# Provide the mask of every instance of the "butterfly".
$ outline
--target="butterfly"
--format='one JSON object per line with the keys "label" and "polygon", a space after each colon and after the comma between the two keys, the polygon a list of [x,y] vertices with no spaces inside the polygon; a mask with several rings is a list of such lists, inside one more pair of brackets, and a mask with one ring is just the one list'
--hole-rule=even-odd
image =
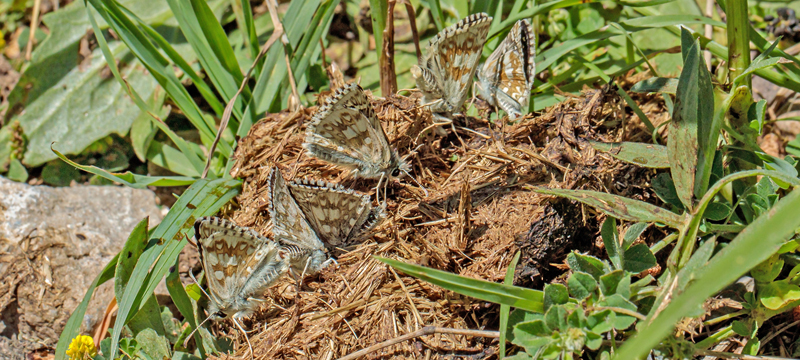
{"label": "butterfly", "polygon": [[507,36],[498,46],[483,65],[482,69],[478,73],[478,81],[477,86],[481,97],[494,106],[500,106],[512,119],[522,114],[523,107],[527,106],[533,84],[535,72],[535,35],[528,20],[524,19],[516,22]]}
{"label": "butterfly", "polygon": [[419,60],[419,64],[412,66],[411,71],[418,87],[423,93],[422,104],[430,104],[430,108],[433,113],[449,113],[459,111],[465,101],[474,76],[489,29],[492,18],[485,13],[471,14],[457,23],[444,29],[431,39],[425,55]]}
{"label": "butterfly", "polygon": [[386,216],[384,207],[373,207],[371,198],[367,195],[361,194],[337,184],[334,184],[319,180],[304,180],[290,182],[290,190],[309,223],[327,248],[346,247],[354,244],[382,221]]}
{"label": "butterfly", "polygon": [[[288,263],[281,247],[275,242],[248,228],[238,226],[232,222],[214,217],[203,217],[194,222],[195,234],[209,292],[208,319],[218,320],[230,317],[238,328],[247,335],[237,319],[251,315],[258,307],[262,301],[260,297],[271,284],[288,270]],[[249,347],[252,355],[252,346]]]}
{"label": "butterfly", "polygon": [[399,177],[402,172],[408,173],[410,166],[391,148],[380,121],[362,88],[358,84],[352,83],[336,90],[317,111],[307,128],[303,146],[309,155],[342,166],[354,169],[354,177],[387,179]]}
{"label": "butterfly", "polygon": [[268,210],[273,223],[273,236],[287,254],[290,267],[293,272],[301,272],[301,278],[307,273],[317,273],[331,262],[328,258],[323,242],[314,230],[292,195],[286,182],[277,167],[273,167],[268,177],[269,190],[268,195],[269,203]]}

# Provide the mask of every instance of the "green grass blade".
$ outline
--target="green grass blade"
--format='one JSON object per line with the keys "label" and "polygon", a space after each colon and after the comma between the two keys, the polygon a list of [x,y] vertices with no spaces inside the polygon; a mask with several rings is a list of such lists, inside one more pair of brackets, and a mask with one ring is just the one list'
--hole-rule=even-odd
{"label": "green grass blade", "polygon": [[[500,307],[499,344],[498,360],[502,360],[506,353],[506,345],[508,321],[510,313],[510,305],[501,304]],[[521,253],[518,251],[511,261],[507,269],[504,281],[504,285],[513,286],[514,273],[520,257]]]}
{"label": "green grass blade", "polygon": [[109,262],[88,288],[86,293],[83,299],[76,309],[74,309],[60,335],[55,351],[55,360],[67,360],[66,352],[73,338],[79,335],[80,327],[94,291],[98,286],[113,278],[116,265],[120,254],[116,254]]}
{"label": "green grass blade", "polygon": [[677,322],[700,307],[704,301],[774,254],[795,231],[800,225],[800,219],[797,215],[796,209],[800,208],[800,192],[796,188],[783,198],[768,212],[759,217],[735,238],[722,250],[708,262],[703,271],[684,291],[676,296],[652,321],[643,323],[637,334],[627,340],[615,355],[614,359],[631,359],[642,358],[664,338],[669,335]]}
{"label": "green grass blade", "polygon": [[583,190],[575,190],[553,189],[541,187],[533,187],[532,190],[539,193],[558,196],[567,198],[581,202],[618,219],[635,222],[652,222],[661,223],[677,229],[681,227],[685,221],[683,216],[679,215],[667,210],[648,203],[602,192]]}
{"label": "green grass blade", "polygon": [[605,143],[589,140],[591,146],[597,150],[608,154],[617,159],[640,166],[650,168],[669,168],[669,161],[666,146],[654,144],[630,142],[610,143]]}
{"label": "green grass blade", "polygon": [[[89,0],[94,8],[106,21],[140,60],[192,123],[199,131],[202,140],[209,145],[216,133],[212,130],[214,123],[209,124],[205,119],[187,91],[174,74],[169,64],[147,38],[115,4],[114,0],[104,0],[110,6],[106,7],[100,0]],[[147,107],[136,92],[129,88],[117,71],[116,61],[110,52],[93,16],[87,6],[87,10],[97,38],[108,64],[115,76],[125,87],[129,89],[132,97],[143,110]],[[204,163],[195,152],[191,150],[184,140],[176,135],[163,122],[153,119],[156,126],[167,134],[170,138],[189,159],[192,165],[201,173],[204,167]],[[228,146],[228,155],[232,150]]]}
{"label": "green grass blade", "polygon": [[[180,279],[179,270],[179,259],[176,259],[175,262],[168,273],[166,279],[166,286],[172,300],[176,307],[188,324],[190,329],[194,330],[197,326],[197,322],[195,317],[191,300],[186,292]],[[198,330],[193,336],[196,344],[201,355],[201,358],[205,358],[206,354],[200,332]]]}
{"label": "green grass blade", "polygon": [[189,185],[195,182],[197,178],[188,177],[166,176],[148,176],[136,174],[130,172],[122,173],[112,173],[94,166],[80,165],[67,158],[60,152],[56,150],[51,146],[51,150],[63,161],[76,168],[112,181],[134,188],[144,189],[150,186],[184,186]]}
{"label": "green grass blade", "polygon": [[126,8],[120,7],[128,16],[137,21],[139,25],[150,38],[169,58],[177,66],[189,77],[197,88],[203,98],[214,111],[217,117],[221,117],[224,110],[224,105],[218,99],[216,95],[208,85],[194,70],[191,66],[172,46],[166,39],[151,26],[145,22]]}
{"label": "green grass blade", "polygon": [[[388,0],[369,0],[370,8],[370,14],[376,48],[381,52],[383,40],[383,33],[387,25],[386,20],[388,13]],[[438,0],[432,0],[434,1],[438,4]]]}
{"label": "green grass blade", "polygon": [[539,291],[485,281],[457,275],[451,273],[410,264],[391,259],[377,257],[375,258],[409,275],[458,293],[494,303],[503,304],[530,311],[542,313],[543,309],[543,293]]}
{"label": "green grass blade", "polygon": [[144,251],[132,273],[129,282],[122,297],[118,302],[119,309],[116,322],[112,332],[111,340],[110,359],[117,356],[119,339],[124,326],[150,296],[175,260],[187,241],[184,236],[193,236],[193,224],[196,218],[213,214],[222,206],[239,193],[241,182],[237,180],[227,179],[220,179],[211,181],[200,179],[188,188],[152,233],[150,238],[159,240]]}

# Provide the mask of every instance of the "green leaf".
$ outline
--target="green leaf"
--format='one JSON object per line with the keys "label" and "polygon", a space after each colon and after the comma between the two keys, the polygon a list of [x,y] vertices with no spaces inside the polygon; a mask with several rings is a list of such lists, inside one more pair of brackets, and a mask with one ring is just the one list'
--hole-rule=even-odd
{"label": "green leaf", "polygon": [[780,310],[797,301],[800,300],[800,286],[792,284],[785,280],[782,280],[765,284],[757,285],[757,294],[760,301],[767,309],[774,310]]}
{"label": "green leaf", "polygon": [[623,241],[622,248],[626,250],[630,247],[647,228],[649,225],[648,223],[640,222],[631,225],[626,231],[623,237]]}
{"label": "green leaf", "polygon": [[566,308],[562,305],[556,305],[549,308],[545,315],[545,323],[547,327],[556,331],[565,331],[570,328],[567,319],[569,314]]}
{"label": "green leaf", "polygon": [[653,77],[641,81],[635,84],[631,88],[631,92],[644,93],[652,93],[656,92],[660,93],[675,94],[678,86],[678,79],[672,78],[667,78]]}
{"label": "green leaf", "polygon": [[602,334],[603,333],[607,333],[613,329],[613,325],[616,321],[616,313],[610,310],[601,310],[603,311],[593,312],[587,316],[587,328],[593,332]]}
{"label": "green leaf", "polygon": [[[636,312],[637,310],[636,306],[620,294],[614,294],[598,302],[599,307],[600,306],[620,308]],[[614,329],[621,330],[626,329],[636,321],[636,318],[626,315],[620,313],[616,313],[616,318],[613,324]]]}
{"label": "green leaf", "polygon": [[561,305],[565,304],[569,302],[569,297],[567,287],[561,284],[546,284],[544,290],[544,309],[546,313],[552,306],[557,305]]}
{"label": "green leaf", "polygon": [[[179,264],[179,259],[176,259],[174,264],[170,267],[166,279],[166,286],[172,300],[180,313],[188,324],[188,328],[194,330],[197,326],[197,322],[195,318],[192,303],[181,282],[178,270]],[[204,358],[206,352],[203,345],[203,338],[202,340],[200,331],[194,333],[194,338],[200,353]],[[198,293],[200,290],[196,284],[189,284],[197,287]]]}
{"label": "green leaf", "polygon": [[148,243],[148,223],[149,219],[145,218],[136,225],[129,236],[123,247],[120,251],[120,255],[116,263],[114,283],[114,293],[118,302],[121,299],[130,278],[132,271]]}
{"label": "green leaf", "polygon": [[9,169],[5,176],[9,179],[15,181],[19,182],[23,182],[27,181],[28,177],[28,173],[26,169],[22,163],[17,159],[12,159],[9,164]]}
{"label": "green leaf", "polygon": [[[34,167],[56,158],[47,146],[52,142],[58,141],[63,152],[70,154],[78,154],[94,142],[111,134],[126,136],[133,121],[140,113],[140,109],[127,98],[126,90],[121,87],[119,83],[105,79],[101,74],[106,65],[99,49],[92,54],[92,60],[85,68],[75,67],[51,87],[25,106],[25,111],[17,118],[29,142],[22,161],[28,166]],[[121,69],[129,84],[147,96],[153,92],[157,85],[138,62],[129,59],[130,55],[121,43],[113,43],[112,50],[128,65]]]}
{"label": "green leaf", "polygon": [[[693,209],[693,194],[700,198],[704,192],[704,186],[695,180],[703,177],[706,171],[710,174],[710,166],[706,170],[699,168],[704,165],[705,156],[700,149],[700,141],[706,140],[698,140],[701,125],[699,123],[713,116],[713,89],[703,61],[700,54],[701,49],[699,43],[693,39],[691,44],[686,44],[687,36],[682,36],[682,48],[686,50],[684,54],[684,67],[680,76],[672,119],[668,126],[670,135],[667,147],[672,177],[680,200],[687,209]],[[690,34],[685,29],[682,34]],[[716,144],[716,136],[713,143]]]}
{"label": "green leaf", "polygon": [[707,264],[712,255],[716,245],[715,238],[711,237],[702,243],[687,262],[683,268],[679,271],[677,276],[678,280],[678,289],[684,289],[689,282],[701,276],[702,270]]}
{"label": "green leaf", "polygon": [[757,328],[753,325],[756,325],[751,321],[745,321],[735,320],[732,324],[732,330],[736,333],[746,338],[751,338],[755,336]]}
{"label": "green leaf", "polygon": [[[505,349],[510,311],[510,306],[502,304],[500,306],[500,323],[499,330],[500,334],[499,341],[499,347],[498,358],[501,360],[506,355]],[[505,285],[513,286],[514,275],[515,269],[522,254],[518,251],[510,262],[505,275],[504,282]]]}
{"label": "green leaf", "polygon": [[513,329],[519,324],[536,320],[543,320],[544,318],[543,314],[539,313],[535,313],[519,309],[513,310],[509,316],[508,323],[507,327],[513,330],[507,333],[508,341],[513,343],[514,339],[514,334]]}
{"label": "green leaf", "polygon": [[765,119],[767,102],[765,99],[762,99],[751,105],[748,111],[748,119],[750,122],[750,128],[754,130],[758,135],[762,134],[763,127]]}
{"label": "green leaf", "polygon": [[196,179],[187,177],[151,176],[146,176],[135,174],[130,172],[122,173],[112,173],[94,166],[86,166],[78,164],[68,159],[62,154],[51,146],[51,150],[63,161],[76,168],[122,184],[130,187],[143,189],[149,186],[185,186],[194,183]]}
{"label": "green leaf", "polygon": [[544,346],[551,342],[549,336],[553,331],[547,327],[544,320],[535,320],[533,321],[517,324],[514,328],[512,332],[514,336],[512,342],[514,344],[523,347],[528,351]]}
{"label": "green leaf", "polygon": [[[137,158],[141,161],[145,161],[148,149],[153,139],[157,133],[158,129],[152,122],[151,115],[145,112],[141,112],[132,123],[130,133],[131,143]],[[149,108],[161,110],[155,115],[164,120],[169,114],[171,108],[163,106],[166,96],[166,92],[162,88],[157,88],[153,95],[148,99],[147,104]]]}
{"label": "green leaf", "polygon": [[44,183],[54,186],[69,186],[73,180],[79,183],[81,175],[78,170],[66,163],[58,161],[51,161],[42,170],[41,176]]}
{"label": "green leaf", "polygon": [[539,291],[469,278],[442,271],[406,263],[391,259],[376,257],[376,259],[389,265],[409,275],[461,294],[483,300],[500,304],[505,304],[510,306],[535,312],[543,312],[543,293]]}
{"label": "green leaf", "polygon": [[591,146],[599,151],[608,153],[615,158],[629,163],[649,168],[669,168],[670,164],[667,154],[666,147],[661,145],[630,142],[612,143],[604,143],[590,140]]}
{"label": "green leaf", "polygon": [[707,299],[760,263],[775,253],[800,226],[800,217],[797,216],[796,209],[800,208],[800,191],[794,190],[781,199],[770,211],[759,217],[735,238],[703,268],[703,276],[699,277],[682,292],[678,293],[658,315],[647,322],[643,322],[637,333],[627,340],[615,355],[615,359],[631,359],[643,356],[673,331],[673,327],[679,320],[698,307]]}
{"label": "green leaf", "polygon": [[590,275],[586,273],[578,271],[574,271],[570,276],[567,281],[569,292],[573,297],[579,300],[585,299],[592,295],[597,288],[598,285],[596,280]]}
{"label": "green leaf", "polygon": [[712,221],[720,221],[726,219],[730,214],[732,210],[730,206],[725,203],[719,202],[713,202],[709,203],[706,209],[703,214],[703,217]]}
{"label": "green leaf", "polygon": [[774,281],[780,274],[784,266],[784,261],[778,253],[775,254],[752,269],[751,271],[751,275],[757,283],[768,283]]}
{"label": "green leaf", "polygon": [[674,183],[669,173],[659,173],[652,181],[653,189],[658,197],[663,201],[680,209],[684,209],[684,207],[678,196]]}
{"label": "green leaf", "polygon": [[617,293],[617,287],[622,279],[626,276],[622,269],[618,269],[604,275],[600,277],[599,282],[601,293],[607,297]]}
{"label": "green leaf", "polygon": [[141,347],[143,352],[152,358],[157,359],[170,359],[171,355],[166,338],[161,336],[151,329],[145,329],[136,335],[136,341]]}
{"label": "green leaf", "polygon": [[617,225],[615,217],[607,217],[602,226],[601,231],[601,236],[610,260],[616,269],[622,269],[622,259],[623,251],[619,239],[619,234],[617,230]]}
{"label": "green leaf", "polygon": [[643,243],[635,244],[627,250],[624,255],[624,270],[628,271],[635,274],[645,271],[657,265],[656,259],[655,257],[647,245]]}
{"label": "green leaf", "polygon": [[607,266],[601,261],[593,256],[580,254],[574,251],[567,255],[567,262],[572,271],[588,273],[596,279],[598,279],[606,272]]}
{"label": "green leaf", "polygon": [[641,201],[634,200],[619,196],[595,191],[576,190],[551,189],[540,187],[535,187],[531,190],[540,193],[559,196],[575,200],[596,208],[606,214],[622,220],[637,222],[654,222],[661,223],[674,228],[680,228],[684,222],[683,217],[667,210]]}

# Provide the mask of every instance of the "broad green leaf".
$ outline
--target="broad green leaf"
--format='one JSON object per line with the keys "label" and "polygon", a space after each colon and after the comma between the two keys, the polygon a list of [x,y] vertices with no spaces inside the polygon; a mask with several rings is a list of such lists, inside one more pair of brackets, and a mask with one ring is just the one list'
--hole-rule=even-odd
{"label": "broad green leaf", "polygon": [[704,218],[714,221],[720,221],[726,219],[730,214],[732,210],[730,206],[725,203],[719,202],[713,202],[708,205],[703,215]]}
{"label": "broad green leaf", "polygon": [[782,309],[788,305],[800,300],[800,286],[792,284],[785,280],[782,280],[757,286],[757,293],[760,301],[767,309],[774,310]]}
{"label": "broad green leaf", "polygon": [[556,331],[565,331],[570,328],[567,319],[569,313],[564,305],[556,305],[549,308],[549,310],[545,314],[545,323],[547,327]]}
{"label": "broad green leaf", "polygon": [[650,168],[669,168],[670,165],[665,146],[661,145],[631,142],[613,143],[603,143],[590,140],[590,143],[596,150],[608,153],[617,159],[640,166]]}
{"label": "broad green leaf", "polygon": [[606,274],[602,275],[599,280],[600,289],[602,294],[607,297],[617,293],[617,287],[625,275],[624,271],[622,269],[618,269]]}
{"label": "broad green leaf", "polygon": [[543,312],[543,293],[539,291],[469,278],[442,271],[414,265],[391,259],[376,257],[376,259],[389,265],[409,275],[461,294],[483,300],[536,312]]}
{"label": "broad green leaf", "polygon": [[608,252],[609,259],[616,269],[622,269],[622,259],[623,251],[619,239],[619,233],[618,233],[616,220],[614,217],[608,216],[602,225],[601,230],[601,235],[607,254]]}
{"label": "broad green leaf", "polygon": [[759,217],[735,238],[703,268],[703,276],[699,277],[682,292],[676,293],[676,297],[654,318],[643,324],[635,335],[627,340],[615,355],[614,359],[631,359],[644,356],[665,337],[670,334],[674,326],[680,319],[696,309],[707,299],[760,263],[775,253],[800,226],[800,219],[795,212],[800,206],[800,191],[794,190],[781,199],[769,212]]}
{"label": "broad green leaf", "polygon": [[616,313],[610,310],[601,310],[603,311],[593,312],[587,316],[587,327],[592,331],[596,333],[605,333],[610,331],[613,329],[613,325],[616,321]]}
{"label": "broad green leaf", "polygon": [[640,235],[646,230],[649,225],[648,223],[641,222],[630,225],[632,226],[628,227],[623,237],[623,241],[622,248],[626,250],[630,247],[633,242],[637,240]]}
{"label": "broad green leaf", "polygon": [[579,300],[585,299],[592,295],[598,286],[597,281],[590,275],[586,273],[578,271],[573,271],[567,281],[570,295]]}
{"label": "broad green leaf", "polygon": [[536,320],[517,324],[514,328],[512,332],[514,336],[512,342],[513,343],[526,349],[535,348],[545,345],[550,342],[549,337],[553,330],[552,330],[546,325],[544,320]]}
{"label": "broad green leaf", "polygon": [[519,309],[515,309],[510,313],[507,327],[513,330],[508,333],[508,341],[513,343],[514,339],[514,333],[513,329],[519,324],[533,321],[538,320],[543,320],[544,318],[543,314],[531,312]]}
{"label": "broad green leaf", "polygon": [[[508,322],[510,314],[510,306],[502,304],[500,306],[500,323],[499,330],[500,334],[499,341],[499,347],[498,358],[501,360],[505,355],[505,348],[508,329]],[[509,264],[504,280],[505,285],[513,286],[514,274],[517,265],[521,255],[518,251]]]}
{"label": "broad green leaf", "polygon": [[[636,312],[638,307],[619,294],[614,294],[599,301],[597,305],[607,307],[620,308],[635,312]],[[615,311],[616,313],[616,318],[613,327],[618,330],[622,330],[626,329],[636,321],[636,318]]]}
{"label": "broad green leaf", "polygon": [[774,281],[780,274],[784,266],[784,261],[777,252],[776,254],[772,256],[752,269],[750,273],[751,275],[757,283],[768,283]]}
{"label": "broad green leaf", "polygon": [[161,320],[158,303],[155,297],[149,297],[142,305],[136,313],[127,323],[127,327],[135,336],[145,330],[152,330],[160,336],[165,336],[165,329]]}
{"label": "broad green leaf", "polygon": [[590,274],[592,276],[596,279],[599,279],[605,272],[606,274],[607,266],[603,262],[596,258],[588,255],[584,255],[573,251],[567,257],[567,262],[572,271],[578,271]]}
{"label": "broad green leaf", "polygon": [[120,252],[121,255],[116,263],[114,285],[114,294],[118,301],[122,296],[131,274],[140,256],[146,247],[148,242],[148,218],[145,218],[137,224],[132,231]]}
{"label": "broad green leaf", "polygon": [[544,299],[543,303],[545,312],[547,312],[552,306],[565,304],[569,302],[569,295],[566,286],[559,284],[547,284],[544,288]]}
{"label": "broad green leaf", "polygon": [[57,161],[50,161],[42,170],[41,176],[44,183],[53,186],[69,186],[72,181],[80,182],[81,175],[79,171],[73,167],[63,162]]}
{"label": "broad green leaf", "polygon": [[[33,101],[25,104],[25,111],[17,118],[29,143],[21,161],[28,166],[35,167],[57,157],[48,149],[51,142],[58,141],[63,152],[70,154],[77,154],[96,141],[111,134],[126,136],[133,121],[141,112],[139,108],[129,100],[126,90],[118,82],[110,80],[100,74],[107,65],[98,49],[93,52],[91,62],[84,67],[74,67],[50,88],[44,91]],[[134,61],[121,43],[113,43],[112,50],[127,66],[120,69],[130,85],[146,96],[150,96],[157,85],[138,61]]]}
{"label": "broad green leaf", "polygon": [[641,81],[635,84],[631,87],[631,92],[644,93],[660,93],[675,94],[678,86],[678,79],[672,78],[667,78],[653,77]]}
{"label": "broad green leaf", "polygon": [[136,335],[137,342],[141,347],[143,352],[154,359],[169,359],[171,356],[168,344],[167,339],[161,336],[151,329],[145,329]]}
{"label": "broad green leaf", "polygon": [[28,177],[28,173],[26,169],[22,163],[17,159],[11,159],[8,171],[5,176],[9,179],[15,181],[19,182],[23,182],[27,181]]}
{"label": "broad green leaf", "polygon": [[615,217],[622,220],[637,222],[654,222],[661,223],[674,228],[680,228],[684,222],[683,217],[667,210],[648,203],[610,194],[595,191],[575,190],[551,189],[540,187],[534,187],[533,191],[540,193],[568,198],[592,206],[608,215]]}
{"label": "broad green leaf", "polygon": [[656,194],[663,202],[674,206],[679,209],[685,209],[678,196],[673,182],[669,173],[661,173],[655,176],[651,183]]}
{"label": "broad green leaf", "polygon": [[702,243],[687,262],[683,268],[679,271],[677,276],[678,280],[678,288],[682,289],[693,280],[699,277],[702,272],[702,270],[707,264],[712,255],[716,245],[716,239],[712,237],[713,238],[708,239]]}
{"label": "broad green leaf", "polygon": [[624,270],[631,272],[636,274],[649,269],[657,265],[656,259],[655,257],[647,245],[643,243],[635,244],[624,252]]}

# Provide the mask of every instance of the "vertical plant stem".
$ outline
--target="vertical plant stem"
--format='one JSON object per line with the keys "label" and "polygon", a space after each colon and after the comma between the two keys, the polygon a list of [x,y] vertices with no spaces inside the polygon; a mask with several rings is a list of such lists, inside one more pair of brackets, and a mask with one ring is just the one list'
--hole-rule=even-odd
{"label": "vertical plant stem", "polygon": [[[727,35],[729,43],[728,60],[728,66],[730,70],[729,79],[733,79],[742,73],[749,66],[750,62],[749,31],[747,0],[728,0],[727,5]],[[746,83],[749,89],[751,85],[750,78],[747,78]]]}
{"label": "vertical plant stem", "polygon": [[371,11],[371,20],[373,27],[373,34],[375,41],[376,51],[381,51],[383,48],[383,39],[382,35],[386,25],[386,17],[388,6],[387,0],[369,0]]}
{"label": "vertical plant stem", "polygon": [[30,62],[32,50],[33,44],[35,40],[35,32],[38,27],[39,23],[39,17],[41,2],[41,0],[35,0],[34,5],[32,12],[32,18],[29,31],[29,37],[28,42],[26,46],[25,59]]}
{"label": "vertical plant stem", "polygon": [[394,20],[393,14],[395,5],[395,0],[389,0],[386,19],[386,26],[383,32],[383,46],[380,53],[380,79],[381,95],[385,97],[395,93],[397,90],[397,84],[394,57],[394,28],[393,24]]}

